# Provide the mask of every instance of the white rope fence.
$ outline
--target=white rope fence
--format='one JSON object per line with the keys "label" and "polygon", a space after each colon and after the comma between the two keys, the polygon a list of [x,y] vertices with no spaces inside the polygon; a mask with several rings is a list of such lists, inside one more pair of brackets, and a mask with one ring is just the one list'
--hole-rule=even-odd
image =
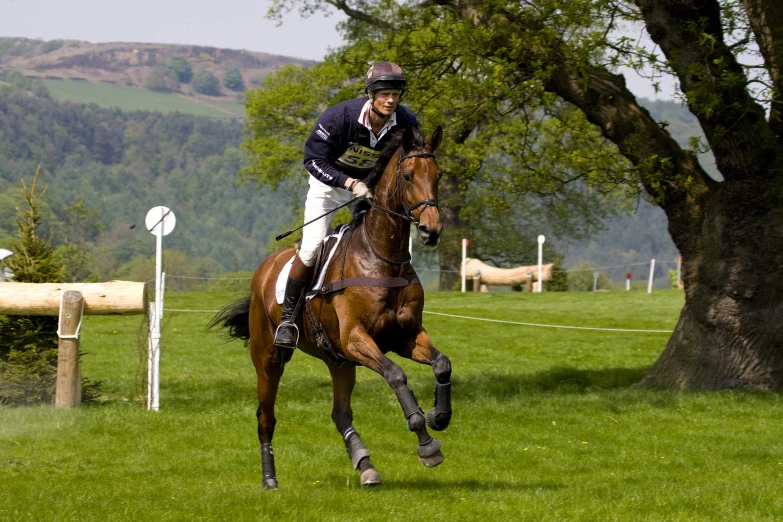
{"label": "white rope fence", "polygon": [[530,323],[524,322],[503,320],[482,318],[436,312],[428,311],[424,311],[424,313],[434,315],[468,320],[507,324],[536,327],[559,329],[586,330],[591,331],[620,332],[643,333],[666,333],[671,334],[673,330],[637,329],[605,328],[597,327],[589,327]]}
{"label": "white rope fence", "polygon": [[[612,332],[635,333],[664,333],[671,334],[673,330],[641,329],[631,329],[611,328],[558,325],[545,324],[503,320],[482,318],[428,311],[422,313],[433,315],[468,320],[507,324],[523,326],[560,329]],[[166,308],[165,311],[173,312],[196,313],[216,313],[221,310],[176,309],[172,309]]]}

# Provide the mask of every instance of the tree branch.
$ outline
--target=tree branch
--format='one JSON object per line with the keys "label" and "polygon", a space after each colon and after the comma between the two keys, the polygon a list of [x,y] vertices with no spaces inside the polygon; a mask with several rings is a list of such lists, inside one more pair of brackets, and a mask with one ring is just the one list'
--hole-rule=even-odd
{"label": "tree branch", "polygon": [[776,128],[777,134],[781,134],[783,130],[783,4],[778,0],[743,0],[744,8],[764,60],[773,85],[770,116],[770,124]]}
{"label": "tree branch", "polygon": [[765,178],[774,177],[778,173],[773,167],[783,158],[777,158],[778,146],[774,133],[766,120],[764,109],[752,99],[747,88],[748,81],[744,71],[724,41],[720,16],[720,6],[717,0],[634,0],[641,10],[649,35],[662,49],[679,80],[691,111],[696,115],[715,154],[717,166],[726,179],[747,179],[755,176]]}
{"label": "tree branch", "polygon": [[392,30],[396,27],[382,19],[359,10],[350,7],[345,0],[326,0],[327,3],[342,11],[351,18],[366,23],[383,30]]}
{"label": "tree branch", "polygon": [[[577,107],[584,113],[589,121],[601,129],[603,135],[617,145],[621,153],[640,169],[640,181],[648,195],[664,208],[669,216],[688,214],[690,219],[669,221],[681,223],[690,229],[675,230],[670,228],[670,232],[681,251],[688,250],[685,244],[689,238],[697,237],[701,219],[701,198],[712,189],[717,189],[718,184],[709,177],[699,164],[695,154],[680,147],[668,132],[661,128],[648,111],[638,104],[635,97],[626,86],[623,76],[613,74],[604,66],[586,64],[584,56],[570,54],[564,42],[556,36],[542,41],[537,35],[547,34],[539,20],[506,10],[501,16],[507,20],[501,24],[513,26],[517,37],[528,45],[511,47],[505,35],[501,34],[485,43],[483,54],[488,57],[501,57],[508,63],[515,63],[518,73],[535,74],[544,79],[544,88]],[[439,4],[449,6],[466,23],[477,24],[475,11],[470,5],[470,0],[437,0]],[[548,77],[540,73],[545,70],[550,72]],[[540,42],[532,46],[528,42]]]}

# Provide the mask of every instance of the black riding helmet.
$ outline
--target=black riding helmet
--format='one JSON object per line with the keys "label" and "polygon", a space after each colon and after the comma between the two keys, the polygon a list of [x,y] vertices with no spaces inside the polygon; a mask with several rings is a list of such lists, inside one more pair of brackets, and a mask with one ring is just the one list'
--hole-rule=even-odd
{"label": "black riding helmet", "polygon": [[391,62],[385,61],[379,61],[372,65],[367,72],[365,79],[365,92],[373,92],[385,89],[399,89],[404,93],[406,86],[406,82],[404,74],[400,66]]}

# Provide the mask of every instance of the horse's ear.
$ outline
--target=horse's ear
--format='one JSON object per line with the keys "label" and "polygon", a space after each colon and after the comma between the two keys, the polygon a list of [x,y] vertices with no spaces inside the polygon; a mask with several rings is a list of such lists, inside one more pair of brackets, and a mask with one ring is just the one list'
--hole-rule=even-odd
{"label": "horse's ear", "polygon": [[430,148],[430,152],[434,153],[441,143],[443,134],[442,127],[439,125],[435,130],[432,135],[429,141]]}
{"label": "horse's ear", "polygon": [[414,149],[415,133],[413,127],[409,127],[411,126],[405,128],[403,135],[403,139],[402,141],[404,151],[410,151]]}

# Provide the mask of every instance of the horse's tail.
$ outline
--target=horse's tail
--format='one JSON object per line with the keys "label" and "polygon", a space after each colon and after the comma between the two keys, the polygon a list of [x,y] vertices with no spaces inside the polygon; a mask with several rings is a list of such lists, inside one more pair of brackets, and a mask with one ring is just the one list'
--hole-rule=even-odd
{"label": "horse's tail", "polygon": [[249,323],[250,295],[232,301],[228,304],[217,313],[207,325],[207,329],[218,327],[227,329],[226,337],[230,339],[242,339],[247,347],[250,337]]}

